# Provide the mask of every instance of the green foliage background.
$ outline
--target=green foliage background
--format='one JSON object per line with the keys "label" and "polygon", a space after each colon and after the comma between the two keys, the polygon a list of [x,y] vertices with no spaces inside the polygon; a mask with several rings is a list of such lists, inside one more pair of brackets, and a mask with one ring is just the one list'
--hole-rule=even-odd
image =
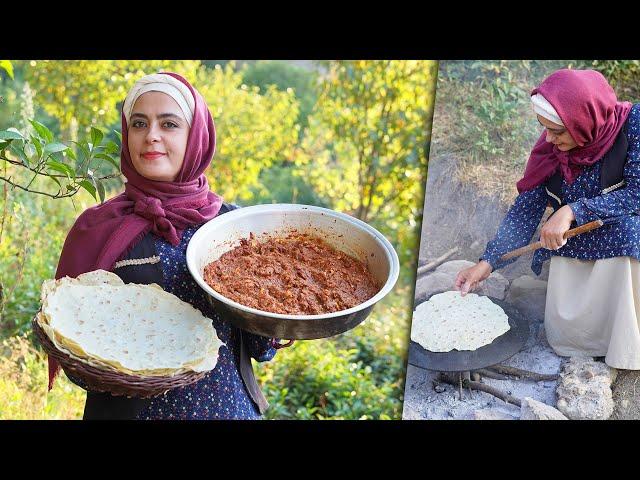
{"label": "green foliage background", "polygon": [[[325,61],[306,69],[288,62],[178,61],[12,61],[10,70],[0,70],[0,131],[13,127],[25,134],[32,133],[31,119],[36,119],[50,130],[58,143],[88,139],[93,126],[105,134],[104,141],[118,142],[120,102],[139,75],[161,70],[176,71],[188,78],[206,99],[216,123],[218,147],[208,175],[212,190],[241,205],[277,202],[314,204],[353,214],[378,228],[394,245],[401,258],[401,276],[395,290],[378,304],[366,322],[349,332],[329,339],[297,342],[291,348],[280,350],[273,361],[254,365],[271,406],[267,418],[324,419],[400,419],[406,355],[429,144],[437,64],[429,61]],[[53,277],[65,236],[77,216],[97,201],[84,189],[70,198],[55,199],[15,189],[0,180],[0,373],[0,418],[81,418],[85,392],[64,379],[47,395],[45,358],[30,336],[29,322],[38,309],[41,281]],[[20,178],[20,167],[0,160],[0,172],[5,177]],[[123,187],[120,179],[106,181],[107,198],[116,194]],[[31,188],[44,191],[55,186],[46,177],[37,179]],[[108,162],[101,166],[104,175],[115,172]],[[60,156],[60,162],[71,162],[67,156]]]}
{"label": "green foliage background", "polygon": [[590,68],[600,71],[608,80],[616,92],[618,99],[637,103],[640,99],[640,84],[636,81],[640,72],[640,60],[546,60],[542,61],[524,60],[441,61],[437,90],[438,100],[434,115],[433,138],[437,139],[438,151],[447,151],[456,156],[460,161],[456,174],[475,189],[488,195],[498,192],[506,203],[516,196],[515,182],[520,178],[532,147],[543,130],[531,114],[530,91],[546,77],[559,68]]}

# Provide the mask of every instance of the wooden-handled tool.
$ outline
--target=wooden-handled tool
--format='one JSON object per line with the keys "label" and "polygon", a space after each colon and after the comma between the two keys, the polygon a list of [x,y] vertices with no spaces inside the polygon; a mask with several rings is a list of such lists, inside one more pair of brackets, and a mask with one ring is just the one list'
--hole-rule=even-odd
{"label": "wooden-handled tool", "polygon": [[[564,235],[564,239],[570,238],[575,236],[592,230],[600,227],[605,223],[601,220],[596,220],[569,230]],[[500,257],[500,260],[507,260],[524,254],[542,248],[541,241],[536,242],[507,253]]]}

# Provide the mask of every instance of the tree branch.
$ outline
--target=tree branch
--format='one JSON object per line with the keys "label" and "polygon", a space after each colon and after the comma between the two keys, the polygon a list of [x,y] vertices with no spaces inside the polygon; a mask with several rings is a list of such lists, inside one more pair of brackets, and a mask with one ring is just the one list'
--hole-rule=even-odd
{"label": "tree branch", "polygon": [[53,194],[39,191],[35,190],[31,190],[25,187],[15,183],[10,180],[10,179],[0,176],[0,180],[2,180],[14,187],[21,189],[30,193],[32,193],[44,195],[54,199],[69,197],[73,196],[80,188],[76,188],[72,191],[66,194]]}
{"label": "tree branch", "polygon": [[[65,175],[59,174],[42,173],[42,170],[37,169],[29,166],[25,166],[22,162],[12,160],[4,156],[0,155],[0,160],[3,160],[11,164],[16,165],[23,168],[42,176],[60,178],[71,178]],[[122,174],[119,171],[118,173],[110,174],[103,177],[98,177],[99,180],[105,180],[118,177]],[[82,176],[78,176],[72,177],[74,181],[77,179],[85,179],[88,177],[80,175]],[[98,168],[102,165],[103,161],[96,167]]]}

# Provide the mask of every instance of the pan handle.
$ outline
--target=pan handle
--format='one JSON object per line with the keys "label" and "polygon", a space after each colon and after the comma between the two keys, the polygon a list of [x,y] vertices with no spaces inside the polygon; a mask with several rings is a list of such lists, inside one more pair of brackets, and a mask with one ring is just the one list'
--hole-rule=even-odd
{"label": "pan handle", "polygon": [[296,341],[294,340],[289,340],[285,343],[282,344],[277,341],[276,339],[272,339],[272,347],[276,349],[280,349],[289,347]]}

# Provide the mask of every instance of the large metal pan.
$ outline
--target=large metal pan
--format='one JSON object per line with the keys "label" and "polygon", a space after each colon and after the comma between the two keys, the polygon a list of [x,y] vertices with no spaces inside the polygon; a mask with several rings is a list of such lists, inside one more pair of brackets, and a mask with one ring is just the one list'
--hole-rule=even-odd
{"label": "large metal pan", "polygon": [[507,332],[493,340],[491,344],[479,348],[474,351],[462,351],[454,350],[447,352],[432,352],[427,350],[419,344],[411,340],[409,348],[408,363],[427,370],[449,372],[460,372],[469,371],[497,364],[506,360],[520,351],[525,345],[529,335],[529,323],[526,317],[515,307],[503,300],[489,297],[491,301],[501,307],[508,317],[508,322],[511,328]]}
{"label": "large metal pan", "polygon": [[[290,204],[267,204],[237,209],[215,218],[203,225],[193,236],[188,246],[186,257],[189,271],[198,284],[208,295],[215,308],[239,328],[262,336],[286,339],[314,339],[330,337],[345,332],[362,322],[370,313],[374,305],[389,293],[396,283],[399,273],[399,262],[397,254],[389,241],[373,227],[351,216],[331,210],[314,206]],[[317,235],[335,248],[363,261],[382,287],[374,297],[355,307],[342,311],[318,315],[288,315],[268,312],[245,306],[223,296],[211,288],[203,279],[204,267],[238,245],[241,238],[248,238],[252,231],[258,240],[271,236],[281,236],[292,230]]]}

